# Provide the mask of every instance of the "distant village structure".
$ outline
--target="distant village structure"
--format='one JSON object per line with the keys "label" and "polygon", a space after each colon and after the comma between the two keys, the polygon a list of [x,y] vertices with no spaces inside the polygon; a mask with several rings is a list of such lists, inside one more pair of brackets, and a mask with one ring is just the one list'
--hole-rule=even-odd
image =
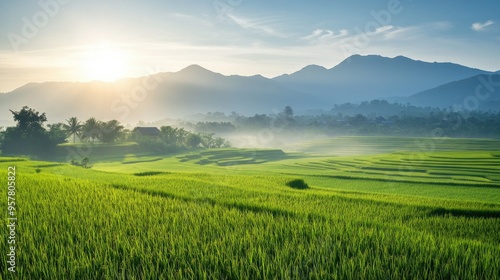
{"label": "distant village structure", "polygon": [[157,127],[135,127],[133,130],[133,134],[137,137],[151,137],[151,138],[160,136],[161,132]]}

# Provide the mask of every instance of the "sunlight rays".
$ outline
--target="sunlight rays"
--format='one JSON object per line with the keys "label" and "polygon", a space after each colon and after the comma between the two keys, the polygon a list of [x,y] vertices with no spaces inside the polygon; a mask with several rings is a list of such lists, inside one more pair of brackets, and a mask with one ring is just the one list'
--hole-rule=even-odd
{"label": "sunlight rays", "polygon": [[118,79],[123,78],[127,75],[129,66],[129,54],[114,46],[107,44],[100,44],[102,45],[92,46],[82,54],[82,74],[87,80],[114,81]]}

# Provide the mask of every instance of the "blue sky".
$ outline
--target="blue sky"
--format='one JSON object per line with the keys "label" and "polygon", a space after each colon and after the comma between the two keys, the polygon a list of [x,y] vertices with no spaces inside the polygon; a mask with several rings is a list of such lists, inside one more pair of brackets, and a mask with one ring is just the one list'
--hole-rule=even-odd
{"label": "blue sky", "polygon": [[425,61],[447,61],[487,70],[500,70],[500,0],[477,1],[451,0],[434,1],[412,0],[336,1],[314,1],[210,0],[100,1],[54,0],[22,1],[0,0],[0,92],[10,91],[29,82],[111,80],[123,77],[142,76],[157,72],[177,71],[191,64],[198,64],[213,71],[228,74],[275,76],[296,71],[309,64],[316,64],[331,68],[352,54],[378,54],[391,57],[402,55]]}

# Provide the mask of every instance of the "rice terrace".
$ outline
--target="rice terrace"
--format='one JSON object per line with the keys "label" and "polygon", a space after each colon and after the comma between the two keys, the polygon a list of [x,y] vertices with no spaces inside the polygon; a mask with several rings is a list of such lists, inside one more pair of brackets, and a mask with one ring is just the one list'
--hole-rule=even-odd
{"label": "rice terrace", "polygon": [[[110,153],[96,159],[92,170],[69,165],[4,157],[0,161],[3,178],[7,177],[7,166],[15,166],[17,174],[18,217],[23,217],[16,234],[20,244],[18,248],[19,276],[25,279],[46,279],[64,275],[71,279],[170,279],[177,278],[200,279],[314,278],[397,279],[412,278],[431,279],[495,279],[499,276],[500,236],[500,157],[498,140],[442,139],[431,150],[425,151],[408,145],[426,139],[420,138],[370,137],[340,137],[316,143],[315,148],[331,149],[334,144],[340,151],[339,142],[359,143],[350,147],[354,152],[371,143],[372,155],[320,155],[306,153],[311,143],[304,143],[292,152],[269,149],[222,149],[194,151],[163,157],[130,154],[125,158]],[[1,250],[8,250],[4,241]],[[1,206],[7,208],[5,199]]]}

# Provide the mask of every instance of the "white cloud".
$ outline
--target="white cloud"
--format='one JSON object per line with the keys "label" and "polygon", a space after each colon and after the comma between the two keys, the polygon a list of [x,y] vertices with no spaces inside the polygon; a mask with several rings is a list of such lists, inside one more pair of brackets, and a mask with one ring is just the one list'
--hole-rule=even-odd
{"label": "white cloud", "polygon": [[332,40],[338,38],[346,36],[350,33],[349,32],[348,30],[344,29],[338,31],[334,31],[326,29],[316,29],[309,35],[301,38],[302,40],[313,41],[313,42],[320,41]]}
{"label": "white cloud", "polygon": [[376,29],[373,33],[374,34],[379,34],[392,30],[394,30],[394,26],[390,25],[384,25],[386,26],[382,26],[377,28]]}
{"label": "white cloud", "polygon": [[482,31],[487,27],[492,25],[495,23],[491,20],[489,20],[484,23],[477,22],[472,24],[471,28],[476,31]]}
{"label": "white cloud", "polygon": [[314,30],[310,35],[300,38],[306,40],[311,40],[317,38],[322,35],[325,30],[321,29],[318,29]]}
{"label": "white cloud", "polygon": [[303,41],[307,41],[315,45],[322,46],[357,46],[358,49],[364,49],[381,44],[401,44],[399,43],[414,41],[418,43],[418,41],[431,36],[430,34],[445,32],[453,28],[453,26],[450,22],[443,21],[439,22],[433,22],[423,23],[418,25],[404,26],[386,25],[358,27],[348,30],[344,29],[336,31],[325,29],[319,29],[313,30],[309,35],[299,38]]}
{"label": "white cloud", "polygon": [[393,27],[384,31],[382,35],[383,35],[383,39],[387,40],[400,39],[413,39],[419,35],[421,33],[423,29],[419,27],[415,26],[410,26],[406,27]]}

